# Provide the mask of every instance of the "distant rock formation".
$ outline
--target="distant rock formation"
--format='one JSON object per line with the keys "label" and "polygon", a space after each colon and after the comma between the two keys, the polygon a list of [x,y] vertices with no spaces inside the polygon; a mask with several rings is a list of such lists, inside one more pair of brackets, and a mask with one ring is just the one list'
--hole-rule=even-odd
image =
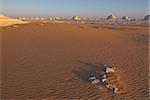
{"label": "distant rock formation", "polygon": [[81,18],[77,16],[74,16],[72,19],[76,21],[77,21],[81,20]]}
{"label": "distant rock formation", "polygon": [[113,20],[117,19],[117,17],[113,15],[110,15],[106,18],[109,20]]}
{"label": "distant rock formation", "polygon": [[10,26],[16,24],[23,24],[28,23],[30,22],[23,21],[16,19],[8,17],[2,14],[0,14],[0,27],[6,26]]}
{"label": "distant rock formation", "polygon": [[150,20],[150,15],[146,15],[144,18],[144,20]]}
{"label": "distant rock formation", "polygon": [[129,17],[128,16],[124,16],[123,15],[122,20],[129,20]]}

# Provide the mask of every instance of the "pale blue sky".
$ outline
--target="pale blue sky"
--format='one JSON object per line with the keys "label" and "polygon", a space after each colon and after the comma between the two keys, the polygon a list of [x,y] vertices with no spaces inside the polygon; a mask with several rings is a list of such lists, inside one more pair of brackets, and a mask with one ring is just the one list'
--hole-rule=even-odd
{"label": "pale blue sky", "polygon": [[105,17],[109,15],[109,14],[113,14],[117,16],[120,16],[127,15],[131,17],[138,18],[143,18],[146,14],[150,13],[148,11],[148,4],[150,4],[149,0],[0,0],[0,10],[6,14],[10,16],[52,16],[73,16],[75,15],[83,17]]}

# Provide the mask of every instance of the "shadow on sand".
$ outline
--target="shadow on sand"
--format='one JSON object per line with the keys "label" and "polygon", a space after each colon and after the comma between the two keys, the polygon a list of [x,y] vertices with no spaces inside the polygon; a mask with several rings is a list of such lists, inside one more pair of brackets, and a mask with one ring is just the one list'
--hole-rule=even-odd
{"label": "shadow on sand", "polygon": [[87,62],[80,61],[80,63],[86,65],[86,67],[85,68],[81,68],[72,70],[72,72],[76,75],[82,80],[86,82],[88,82],[89,75],[90,76],[92,76],[96,74],[96,71],[104,71],[105,69],[105,65],[103,64],[94,64]]}

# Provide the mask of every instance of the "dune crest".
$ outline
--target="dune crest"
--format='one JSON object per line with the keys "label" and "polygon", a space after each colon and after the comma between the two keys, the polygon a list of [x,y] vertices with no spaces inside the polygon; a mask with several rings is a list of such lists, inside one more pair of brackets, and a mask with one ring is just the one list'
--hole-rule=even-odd
{"label": "dune crest", "polygon": [[16,24],[25,24],[30,22],[24,21],[23,21],[16,19],[8,17],[2,14],[0,14],[0,27],[9,26]]}

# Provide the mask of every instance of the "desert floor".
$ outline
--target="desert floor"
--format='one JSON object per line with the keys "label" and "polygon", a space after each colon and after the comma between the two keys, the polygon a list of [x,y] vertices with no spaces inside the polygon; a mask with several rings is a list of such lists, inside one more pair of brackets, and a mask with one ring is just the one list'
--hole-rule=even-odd
{"label": "desert floor", "polygon": [[[65,99],[87,99],[94,100],[101,99],[130,100],[148,100],[149,92],[149,55],[148,57],[149,49],[149,41],[148,26],[144,25],[118,25],[114,26],[108,25],[84,24],[72,25],[74,24],[57,24],[37,22],[31,22],[30,24],[20,25],[14,25],[6,27],[0,28],[1,48],[1,93],[2,99],[39,99],[43,98],[43,100],[56,99],[60,100]],[[98,68],[98,64],[105,64],[116,67],[116,74],[112,79],[112,83],[116,85],[119,89],[118,94],[114,94],[110,91],[104,88],[102,89],[97,89],[92,85],[88,81],[88,76],[95,72]]]}

